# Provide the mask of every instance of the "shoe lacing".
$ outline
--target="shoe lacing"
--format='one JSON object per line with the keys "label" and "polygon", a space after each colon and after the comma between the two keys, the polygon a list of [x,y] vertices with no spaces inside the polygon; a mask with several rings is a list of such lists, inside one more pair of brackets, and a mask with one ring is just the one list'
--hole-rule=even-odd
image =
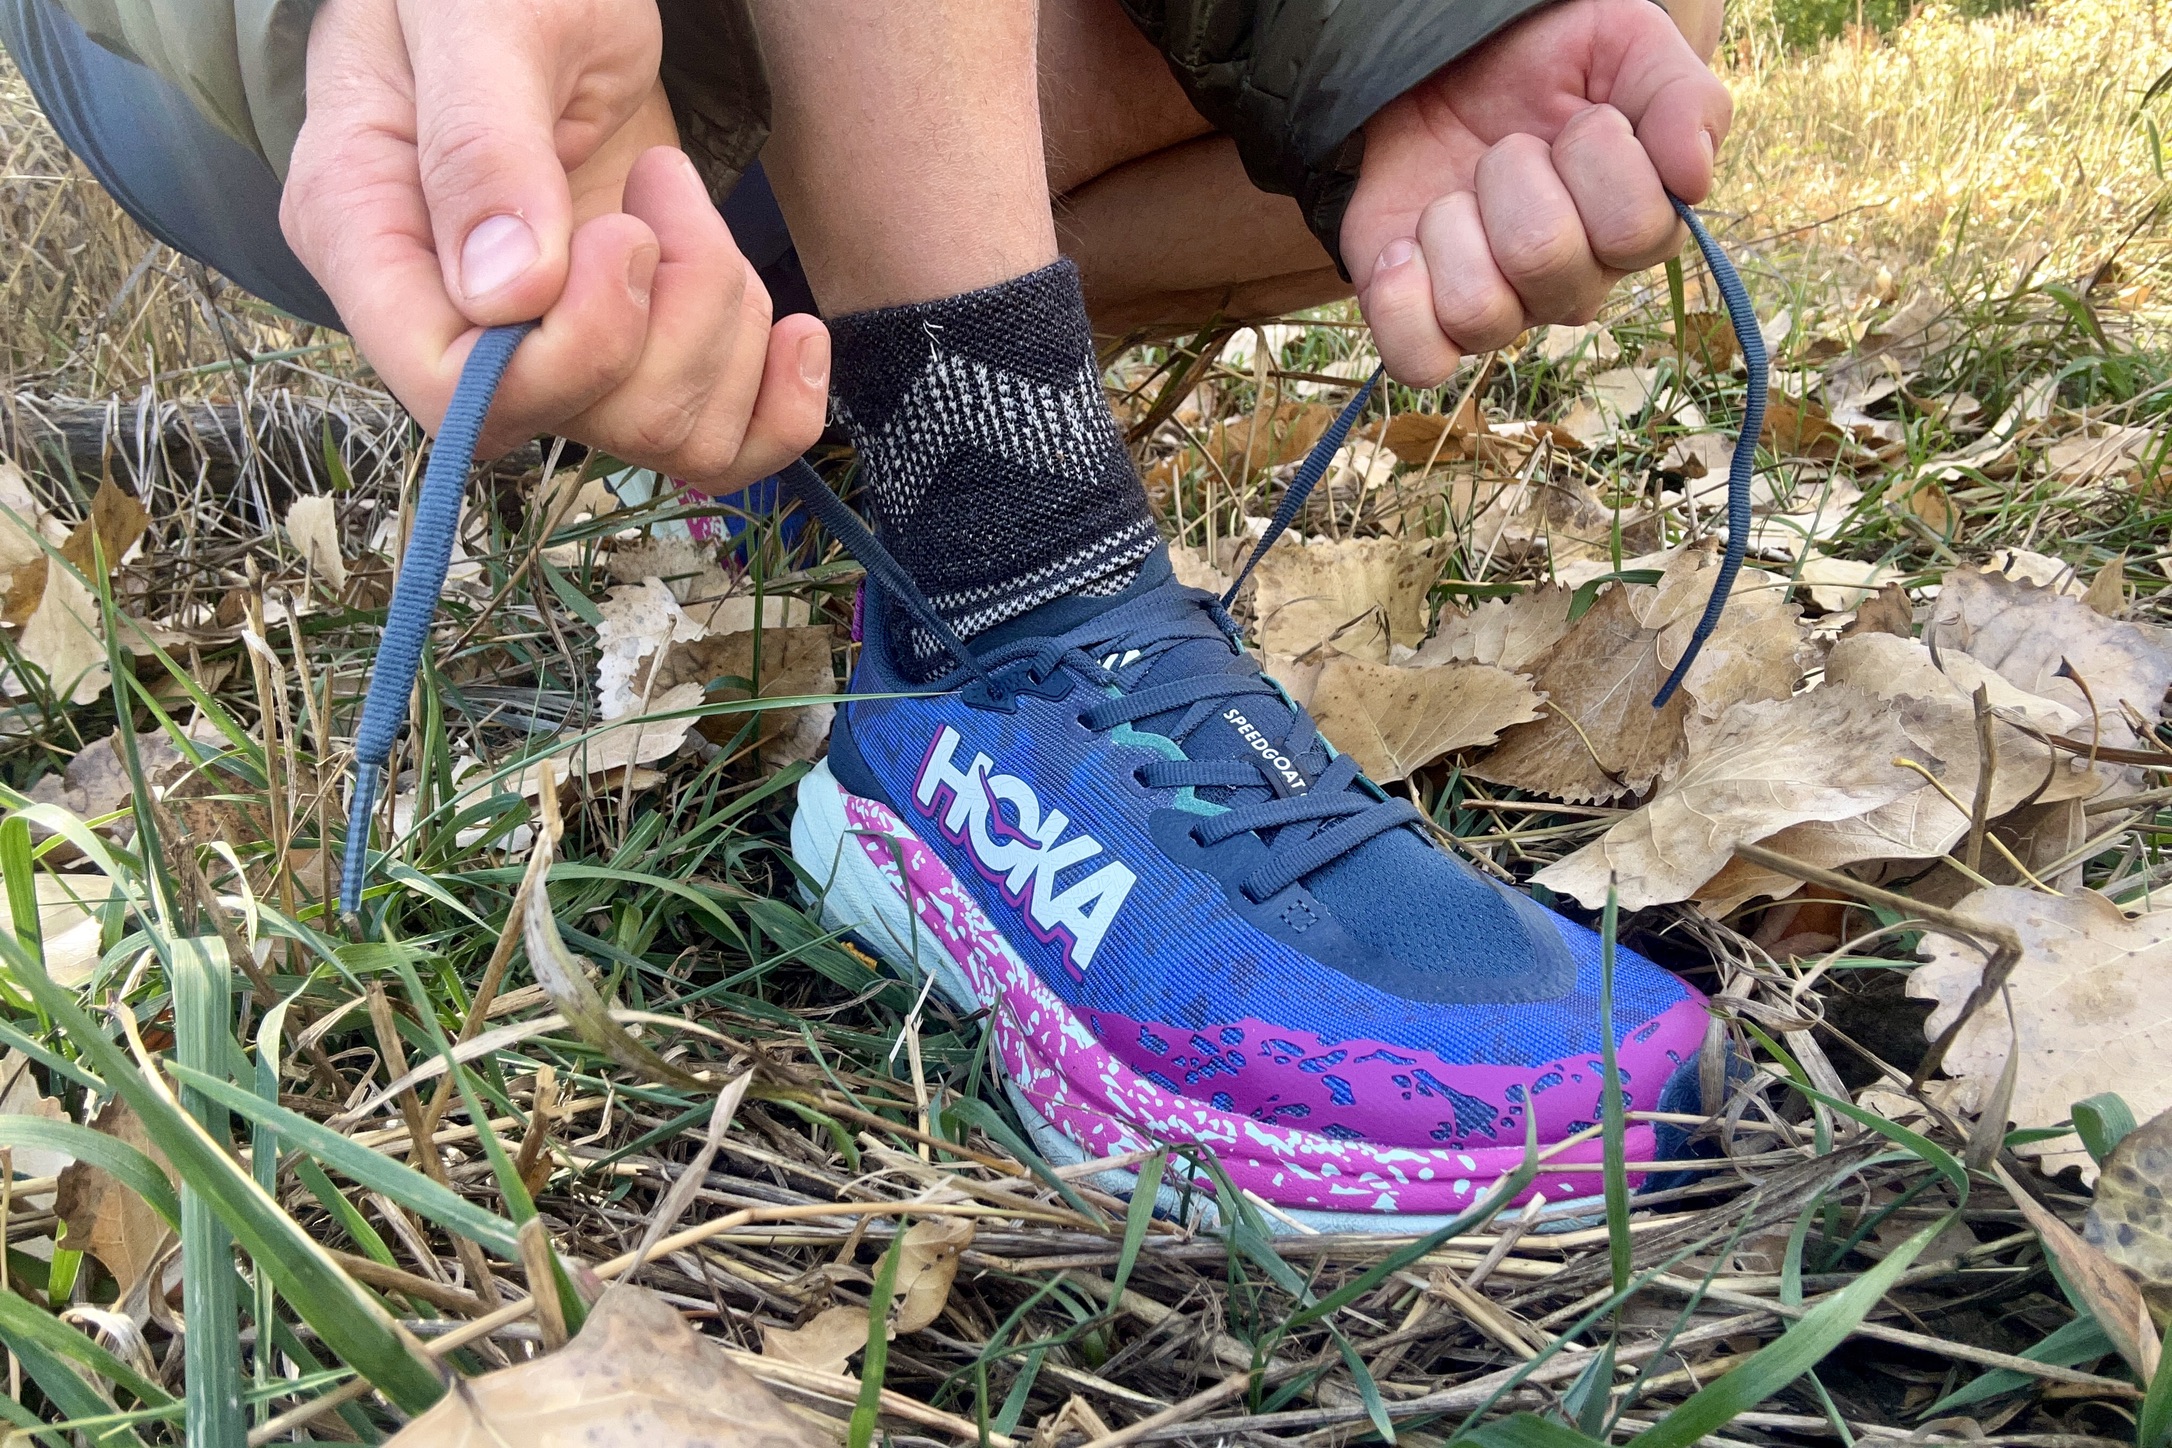
{"label": "shoe lacing", "polygon": [[[536,322],[485,329],[463,367],[429,459],[356,734],[356,767],[340,889],[341,915],[357,915],[366,876],[368,825],[381,775],[402,725],[449,565],[465,482],[488,409],[515,349]],[[1260,868],[1245,885],[1262,898],[1337,859],[1376,835],[1423,818],[1405,802],[1387,800],[1342,756],[1300,791],[1258,769],[1270,790],[1290,790],[1265,803],[1238,805],[1196,827],[1203,844],[1245,832],[1314,824],[1317,833]],[[1751,522],[1751,477],[1766,404],[1768,357],[1750,299],[1736,271],[1688,205],[1669,196],[1714,275],[1744,359],[1748,382],[1743,421],[1731,458],[1728,488],[1728,543],[1704,613],[1673,672],[1652,701],[1659,708],[1679,686],[1717,622],[1744,556]],[[807,509],[939,646],[992,702],[1006,699],[1001,683],[939,615],[902,567],[802,459],[779,474],[785,494]],[[1228,611],[1245,579],[1294,518],[1345,439],[1382,373],[1376,368],[1301,464],[1261,539],[1222,598],[1187,591],[1223,633],[1238,633]],[[1195,729],[1217,700],[1279,690],[1265,680],[1239,688],[1217,673],[1186,684],[1215,689],[1193,701],[1186,718]],[[1169,761],[1155,778],[1220,779],[1248,760]],[[1300,708],[1287,736],[1311,744],[1318,733]],[[1149,714],[1104,715],[1108,728]],[[1142,700],[1171,685],[1151,685],[1126,699]]]}

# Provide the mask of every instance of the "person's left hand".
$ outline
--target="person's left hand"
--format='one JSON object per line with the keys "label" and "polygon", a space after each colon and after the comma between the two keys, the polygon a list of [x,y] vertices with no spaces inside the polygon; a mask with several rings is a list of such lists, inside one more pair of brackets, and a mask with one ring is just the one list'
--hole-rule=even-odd
{"label": "person's left hand", "polygon": [[1532,324],[1591,321],[1615,281],[1675,254],[1682,234],[1666,192],[1695,204],[1706,196],[1731,117],[1731,98],[1663,9],[1647,0],[1561,0],[1519,21],[1385,107],[1365,127],[1365,156],[1340,235],[1343,256],[1389,375],[1411,386],[1438,386],[1467,354],[1504,346]]}

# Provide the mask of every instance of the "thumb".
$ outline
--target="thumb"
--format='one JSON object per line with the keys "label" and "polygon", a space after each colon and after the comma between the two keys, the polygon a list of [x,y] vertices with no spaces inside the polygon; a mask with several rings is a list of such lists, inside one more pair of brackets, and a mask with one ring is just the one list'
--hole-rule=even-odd
{"label": "thumb", "polygon": [[556,151],[553,67],[516,22],[520,7],[428,4],[407,27],[415,79],[417,142],[421,182],[448,295],[471,323],[494,325],[538,318],[556,302],[566,282],[572,210],[566,169]]}

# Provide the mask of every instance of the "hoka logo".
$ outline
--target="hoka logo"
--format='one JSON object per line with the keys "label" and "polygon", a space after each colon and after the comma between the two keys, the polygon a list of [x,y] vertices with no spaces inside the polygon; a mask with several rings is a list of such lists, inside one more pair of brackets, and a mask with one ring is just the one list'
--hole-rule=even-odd
{"label": "hoka logo", "polygon": [[1060,945],[1070,973],[1081,978],[1137,879],[1131,869],[1113,860],[1059,890],[1057,873],[1101,855],[1103,846],[1088,834],[1062,838],[1071,821],[1059,808],[1044,813],[1034,790],[1022,779],[993,772],[989,755],[977,753],[961,767],[957,758],[962,738],[947,724],[939,730],[921,766],[914,788],[914,802],[921,815],[936,821],[946,838],[967,847],[981,876],[997,886],[1006,902],[1020,910],[1037,939]]}

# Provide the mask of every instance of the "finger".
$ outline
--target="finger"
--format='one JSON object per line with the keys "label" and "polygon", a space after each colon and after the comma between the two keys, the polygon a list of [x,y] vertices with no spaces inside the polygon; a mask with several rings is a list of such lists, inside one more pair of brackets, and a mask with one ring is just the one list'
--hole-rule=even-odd
{"label": "finger", "polygon": [[[628,375],[570,426],[627,460],[681,475],[718,466],[729,457],[705,457],[705,450],[718,446],[711,428],[695,435],[721,393],[729,392],[736,337],[746,331],[739,316],[750,272],[691,162],[675,148],[658,147],[639,156],[625,178],[626,212],[646,223],[658,241],[658,260],[651,286],[648,321],[640,358]],[[759,298],[761,314],[737,399],[742,418],[758,385],[768,306],[766,292]],[[721,445],[736,448],[736,433]]]}
{"label": "finger", "polygon": [[412,133],[411,79],[391,0],[329,0],[311,30],[307,60],[307,113],[292,154],[281,202],[281,230],[298,257],[322,285],[356,344],[390,388],[427,429],[434,429],[451,392],[452,378],[440,374],[446,351],[471,326],[447,298],[419,183]]}
{"label": "finger", "polygon": [[1416,239],[1405,237],[1389,241],[1380,251],[1361,296],[1361,306],[1388,374],[1399,383],[1418,388],[1438,386],[1453,373],[1463,354],[1443,332],[1436,318],[1426,257]]}
{"label": "finger", "polygon": [[1480,161],[1475,176],[1478,206],[1495,263],[1535,320],[1547,322],[1585,322],[1595,315],[1611,282],[1592,253],[1576,205],[1553,166],[1548,145],[1533,134],[1516,134],[1501,139]]}
{"label": "finger", "polygon": [[1612,73],[1611,82],[1601,94],[1627,117],[1665,188],[1689,203],[1700,203],[1710,192],[1716,155],[1731,125],[1732,100],[1724,84],[1705,66],[1665,13],[1641,0],[1627,0],[1632,7],[1609,33],[1609,53],[1600,60]]}
{"label": "finger", "polygon": [[829,333],[819,319],[802,313],[785,317],[770,328],[760,386],[736,456],[719,478],[700,484],[710,492],[726,492],[779,471],[814,445],[822,433],[826,415],[831,351]]}
{"label": "finger", "polygon": [[1419,219],[1419,236],[1431,282],[1432,302],[1436,321],[1451,342],[1464,353],[1486,352],[1509,344],[1526,326],[1524,303],[1496,265],[1474,192],[1453,192],[1430,205]]}
{"label": "finger", "polygon": [[1589,107],[1571,119],[1552,145],[1552,166],[1573,199],[1591,250],[1602,266],[1624,272],[1642,270],[1678,252],[1682,230],[1657,173],[1625,116],[1610,105]]}
{"label": "finger", "polygon": [[540,431],[559,430],[625,381],[639,361],[646,337],[660,246],[647,223],[626,214],[599,216],[574,233],[569,250],[567,283],[557,302],[514,355],[490,416],[480,451],[491,456]]}
{"label": "finger", "polygon": [[572,233],[570,192],[556,143],[556,68],[537,42],[534,24],[521,20],[521,7],[429,4],[415,7],[407,38],[415,69],[416,134],[422,184],[447,292],[471,323],[493,325],[533,319],[550,310],[566,283]]}

